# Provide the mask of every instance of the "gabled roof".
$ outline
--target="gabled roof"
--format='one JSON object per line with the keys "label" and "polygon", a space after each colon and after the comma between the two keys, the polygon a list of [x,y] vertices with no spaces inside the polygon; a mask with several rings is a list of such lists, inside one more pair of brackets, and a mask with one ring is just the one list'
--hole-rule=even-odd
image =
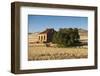
{"label": "gabled roof", "polygon": [[40,34],[44,34],[51,33],[55,31],[53,28],[49,28],[45,30],[44,31],[39,33]]}

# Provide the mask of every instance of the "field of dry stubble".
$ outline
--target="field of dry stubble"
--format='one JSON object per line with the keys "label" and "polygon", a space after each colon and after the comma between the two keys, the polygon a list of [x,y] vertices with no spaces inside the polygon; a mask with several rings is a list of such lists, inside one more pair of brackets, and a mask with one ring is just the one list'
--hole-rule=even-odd
{"label": "field of dry stubble", "polygon": [[66,59],[73,59],[86,58],[88,57],[88,49],[86,48],[64,48],[50,47],[40,47],[30,46],[28,50],[28,59],[29,61],[34,60],[53,60]]}

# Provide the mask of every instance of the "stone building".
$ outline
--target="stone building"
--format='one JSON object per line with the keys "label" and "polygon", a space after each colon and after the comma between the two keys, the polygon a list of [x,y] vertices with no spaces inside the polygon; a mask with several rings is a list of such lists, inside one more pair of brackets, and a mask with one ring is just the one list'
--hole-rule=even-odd
{"label": "stone building", "polygon": [[38,43],[47,43],[52,41],[53,35],[55,31],[54,29],[50,28],[47,29],[42,32],[33,33],[29,34],[28,38],[29,42],[29,44]]}
{"label": "stone building", "polygon": [[53,28],[49,28],[49,29],[44,30],[46,31],[41,32],[38,34],[39,42],[44,42],[42,43],[51,42],[52,41],[53,35],[55,31]]}

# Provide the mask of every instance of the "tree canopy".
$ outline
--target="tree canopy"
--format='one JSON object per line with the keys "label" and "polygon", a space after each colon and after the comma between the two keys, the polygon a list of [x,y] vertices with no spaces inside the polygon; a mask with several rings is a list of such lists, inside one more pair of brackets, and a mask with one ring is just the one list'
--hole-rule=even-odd
{"label": "tree canopy", "polygon": [[53,37],[52,42],[58,44],[59,47],[64,47],[77,46],[79,43],[80,36],[77,28],[63,28],[58,31],[54,33]]}

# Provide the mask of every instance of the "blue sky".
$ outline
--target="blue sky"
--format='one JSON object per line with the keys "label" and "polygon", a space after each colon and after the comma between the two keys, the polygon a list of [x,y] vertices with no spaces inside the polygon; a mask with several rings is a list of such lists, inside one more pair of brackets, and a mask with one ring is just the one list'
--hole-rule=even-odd
{"label": "blue sky", "polygon": [[87,28],[88,26],[88,17],[83,17],[69,16],[57,16],[43,15],[28,15],[28,29],[29,31],[27,32],[40,32],[46,29],[47,28],[55,28],[53,29],[58,30],[60,28],[78,28],[89,29]]}

